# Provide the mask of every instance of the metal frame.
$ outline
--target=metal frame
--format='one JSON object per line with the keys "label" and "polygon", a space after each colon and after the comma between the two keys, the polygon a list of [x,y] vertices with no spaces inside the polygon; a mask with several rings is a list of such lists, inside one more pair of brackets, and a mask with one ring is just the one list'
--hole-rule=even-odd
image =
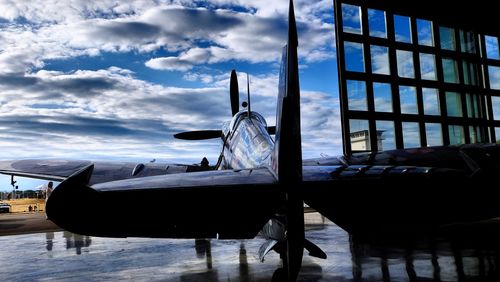
{"label": "metal frame", "polygon": [[[420,142],[422,147],[426,147],[428,142],[425,127],[426,123],[440,123],[442,130],[443,145],[450,145],[449,125],[458,125],[463,127],[465,143],[471,143],[469,126],[480,127],[480,142],[491,142],[496,139],[494,127],[500,127],[500,116],[498,121],[493,120],[493,113],[491,96],[500,96],[500,90],[489,90],[489,82],[488,65],[500,66],[500,61],[487,59],[484,35],[473,32],[476,54],[461,51],[460,31],[464,28],[456,28],[447,24],[441,26],[454,28],[455,51],[441,49],[440,30],[440,22],[423,16],[409,14],[395,10],[394,6],[385,6],[382,1],[344,0],[334,0],[335,26],[341,111],[342,131],[344,150],[344,154],[349,155],[355,152],[351,151],[350,128],[349,120],[354,119],[368,120],[370,133],[377,132],[376,121],[394,121],[395,148],[404,149],[402,122],[415,122],[419,123]],[[348,109],[347,80],[358,80],[366,82],[367,105],[368,111],[357,111]],[[390,83],[392,91],[393,113],[375,112],[373,82],[381,82]],[[347,71],[344,44],[346,42],[363,43],[364,67],[365,73]],[[342,4],[348,4],[360,7],[362,35],[344,32],[342,16]],[[372,45],[388,47],[390,75],[374,74],[372,70],[370,49]],[[387,39],[369,36],[368,16],[368,8],[385,11]],[[399,96],[399,86],[416,86],[418,114],[402,114]],[[411,51],[413,56],[414,78],[404,78],[398,76],[396,50]],[[424,109],[422,88],[431,88],[438,89],[441,114],[438,116],[424,114]],[[412,44],[395,41],[394,15],[406,16],[410,18]],[[435,63],[436,80],[425,80],[421,78],[419,53],[425,53],[434,55]],[[418,45],[417,19],[432,21],[433,46]],[[450,117],[447,112],[446,92],[458,92],[461,98],[462,117]],[[458,83],[450,83],[444,82],[443,58],[449,58],[456,61],[458,72]],[[479,107],[482,117],[478,118],[468,117],[467,108],[466,93],[473,95],[479,95]],[[476,71],[477,85],[465,84],[463,60],[477,65]],[[370,145],[372,151],[378,151],[377,134],[370,134]]]}

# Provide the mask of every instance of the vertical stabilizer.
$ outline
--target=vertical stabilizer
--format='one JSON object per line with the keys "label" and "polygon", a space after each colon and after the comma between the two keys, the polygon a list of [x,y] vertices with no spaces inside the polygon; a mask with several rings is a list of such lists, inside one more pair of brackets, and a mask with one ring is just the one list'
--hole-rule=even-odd
{"label": "vertical stabilizer", "polygon": [[304,242],[304,225],[303,200],[301,195],[302,171],[302,162],[300,116],[300,95],[297,52],[298,42],[294,12],[293,1],[290,0],[289,10],[288,43],[284,48],[280,72],[275,141],[275,146],[271,161],[273,169],[286,195],[286,231],[287,253],[284,259],[285,270],[289,281],[296,281],[302,262]]}
{"label": "vertical stabilizer", "polygon": [[275,146],[272,161],[272,167],[280,182],[290,179],[294,181],[302,181],[302,163],[301,140],[300,115],[300,96],[298,66],[297,48],[298,44],[293,6],[293,2],[290,1],[288,39],[288,43],[283,49],[279,83],[279,90],[277,106]]}

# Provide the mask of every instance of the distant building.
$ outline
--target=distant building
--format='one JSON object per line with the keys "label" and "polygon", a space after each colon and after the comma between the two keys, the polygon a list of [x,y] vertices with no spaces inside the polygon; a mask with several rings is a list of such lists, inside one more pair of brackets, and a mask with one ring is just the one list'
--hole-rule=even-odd
{"label": "distant building", "polygon": [[[367,130],[363,130],[361,131],[351,132],[350,135],[350,139],[353,152],[354,151],[371,151],[370,138],[369,131]],[[379,150],[382,150],[383,131],[377,131],[377,135],[378,145]]]}

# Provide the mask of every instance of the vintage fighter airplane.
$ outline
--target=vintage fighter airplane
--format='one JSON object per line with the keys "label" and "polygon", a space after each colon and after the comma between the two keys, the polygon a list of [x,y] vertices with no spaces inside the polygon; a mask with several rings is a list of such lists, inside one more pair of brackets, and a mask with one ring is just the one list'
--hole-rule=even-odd
{"label": "vintage fighter airplane", "polygon": [[[493,144],[419,148],[302,161],[300,119],[300,97],[297,52],[298,42],[292,1],[290,1],[288,42],[284,49],[280,74],[276,128],[269,127],[262,116],[251,110],[250,104],[239,112],[237,100],[231,94],[233,118],[219,131],[201,131],[178,134],[178,138],[191,139],[222,138],[222,150],[217,169],[187,173],[165,173],[165,167],[153,163],[135,167],[118,165],[77,162],[61,163],[33,161],[5,161],[0,163],[0,173],[63,181],[54,190],[48,201],[46,209],[48,217],[62,228],[79,234],[112,237],[208,238],[228,239],[253,238],[261,231],[268,240],[260,250],[261,259],[272,248],[281,254],[287,280],[295,280],[300,270],[304,247],[312,255],[325,258],[325,254],[313,244],[305,239],[303,207],[304,202],[352,234],[377,239],[390,235],[409,237],[434,235],[450,224],[468,223],[500,216],[500,210],[494,189],[480,183],[496,180],[499,172],[500,147]],[[130,201],[136,203],[136,209],[122,209]],[[187,172],[176,166],[174,172]],[[275,138],[270,138],[270,132],[275,134]],[[236,83],[233,77],[232,90]]]}

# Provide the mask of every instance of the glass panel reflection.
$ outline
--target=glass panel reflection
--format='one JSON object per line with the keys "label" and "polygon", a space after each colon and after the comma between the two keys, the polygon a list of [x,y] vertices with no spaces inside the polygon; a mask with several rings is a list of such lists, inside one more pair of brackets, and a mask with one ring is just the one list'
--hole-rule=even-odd
{"label": "glass panel reflection", "polygon": [[495,127],[495,132],[496,138],[495,143],[500,144],[500,127]]}
{"label": "glass panel reflection", "polygon": [[342,6],[342,16],[343,30],[344,32],[360,34],[362,33],[361,25],[360,8],[359,6],[351,5],[343,3]]}
{"label": "glass panel reflection", "polygon": [[439,94],[438,89],[432,88],[422,88],[424,114],[427,115],[440,115],[440,111]]}
{"label": "glass panel reflection", "polygon": [[435,55],[431,54],[421,53],[419,54],[420,60],[421,77],[422,79],[431,80],[435,80],[437,79],[436,72]]}
{"label": "glass panel reflection", "polygon": [[492,105],[493,113],[493,119],[496,120],[500,120],[500,97],[496,96],[491,96]]}
{"label": "glass panel reflection", "polygon": [[401,113],[406,114],[418,114],[417,99],[416,92],[416,88],[411,86],[399,86],[399,91],[401,107]]}
{"label": "glass panel reflection", "polygon": [[482,142],[481,133],[481,129],[479,126],[473,127],[475,126],[469,126],[469,132],[470,142],[473,143],[478,143]]}
{"label": "glass panel reflection", "polygon": [[452,28],[444,27],[440,26],[439,29],[440,39],[440,43],[441,49],[448,50],[456,50],[456,46],[454,29]]}
{"label": "glass panel reflection", "polygon": [[395,135],[394,122],[392,121],[376,121],[376,125],[378,137],[377,139],[378,143],[378,149],[379,151],[396,149],[395,139]]}
{"label": "glass panel reflection", "polygon": [[481,117],[481,113],[479,107],[479,96],[474,94],[471,94],[467,93],[466,95],[467,115],[468,117],[473,118],[479,118]]}
{"label": "glass panel reflection", "polygon": [[489,79],[490,85],[490,89],[493,89],[500,90],[500,67],[494,66],[488,66]]}
{"label": "glass panel reflection", "polygon": [[419,124],[415,122],[403,122],[402,124],[403,134],[403,138],[404,148],[410,148],[419,147],[421,146],[420,141]]}
{"label": "glass panel reflection", "polygon": [[431,21],[419,19],[417,19],[416,22],[417,26],[417,30],[418,44],[428,46],[433,46],[433,42],[432,25]]}
{"label": "glass panel reflection", "polygon": [[373,83],[374,101],[375,107],[375,111],[380,112],[393,112],[392,101],[392,96],[391,85],[388,83]]}
{"label": "glass panel reflection", "polygon": [[464,133],[464,129],[463,126],[455,125],[452,125],[448,126],[449,131],[450,145],[463,144],[465,143]]}
{"label": "glass panel reflection", "polygon": [[427,142],[427,146],[438,146],[443,145],[442,132],[442,128],[441,124],[437,123],[427,123],[426,122],[425,127]]}
{"label": "glass panel reflection", "polygon": [[398,76],[401,77],[409,78],[413,78],[415,77],[414,72],[414,66],[413,55],[411,51],[397,50],[396,51],[397,62]]}
{"label": "glass panel reflection", "polygon": [[363,46],[361,43],[349,42],[344,42],[345,54],[345,59],[346,69],[347,71],[364,72],[365,70],[364,65]]}
{"label": "glass panel reflection", "polygon": [[462,63],[464,75],[464,83],[468,85],[478,85],[478,76],[477,65],[474,63],[466,61],[463,61]]}
{"label": "glass panel reflection", "polygon": [[349,121],[350,128],[351,150],[354,151],[367,151],[371,150],[370,140],[369,125],[367,120],[361,120],[353,119]]}
{"label": "glass panel reflection", "polygon": [[396,41],[408,43],[411,43],[411,35],[410,22],[410,18],[405,16],[394,15],[394,21],[395,37]]}
{"label": "glass panel reflection", "polygon": [[475,36],[473,32],[461,30],[459,31],[460,37],[461,50],[462,52],[471,53],[476,53],[475,42]]}
{"label": "glass panel reflection", "polygon": [[368,9],[368,16],[369,32],[370,36],[376,37],[387,38],[386,25],[385,15],[385,11],[378,10],[372,9]]}
{"label": "glass panel reflection", "polygon": [[457,62],[453,59],[447,58],[443,58],[442,61],[443,73],[444,77],[444,81],[450,83],[457,83],[459,82],[458,71],[458,67]]}
{"label": "glass panel reflection", "polygon": [[499,49],[498,38],[494,36],[485,36],[486,50],[488,60],[489,59],[496,59],[496,60],[500,59],[500,54]]}
{"label": "glass panel reflection", "polygon": [[389,58],[388,51],[388,47],[372,45],[370,50],[371,56],[372,72],[378,74],[385,74],[390,75]]}
{"label": "glass panel reflection", "polygon": [[366,111],[367,109],[366,82],[362,81],[352,80],[347,80],[347,86],[348,106],[349,110],[359,110]]}
{"label": "glass panel reflection", "polygon": [[446,92],[445,94],[446,98],[447,114],[451,117],[461,117],[463,116],[462,109],[461,98],[459,93],[453,92]]}

